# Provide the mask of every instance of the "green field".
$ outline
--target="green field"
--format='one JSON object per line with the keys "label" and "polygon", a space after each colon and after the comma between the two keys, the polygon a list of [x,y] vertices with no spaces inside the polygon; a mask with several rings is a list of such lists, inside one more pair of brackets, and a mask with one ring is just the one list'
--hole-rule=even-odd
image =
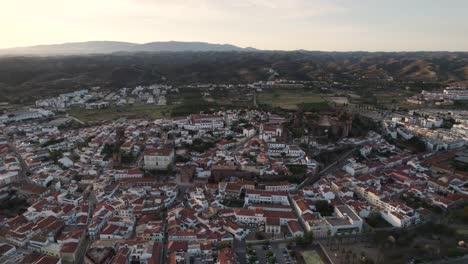
{"label": "green field", "polygon": [[270,91],[258,94],[258,103],[270,105],[274,107],[278,107],[289,110],[294,110],[298,109],[298,105],[303,103],[312,104],[317,103],[321,103],[325,102],[321,95],[313,92],[293,90],[276,90],[272,92]]}
{"label": "green field", "polygon": [[464,236],[468,236],[468,227],[461,227],[456,229],[457,234],[464,235]]}
{"label": "green field", "polygon": [[73,108],[68,111],[68,114],[84,122],[102,121],[119,119],[120,118],[136,119],[139,118],[149,118],[153,119],[165,117],[169,117],[173,106],[144,105],[132,105],[130,106],[111,107],[103,109],[93,109]]}
{"label": "green field", "polygon": [[301,252],[302,255],[306,264],[324,264],[324,263],[318,253],[314,250],[309,250]]}

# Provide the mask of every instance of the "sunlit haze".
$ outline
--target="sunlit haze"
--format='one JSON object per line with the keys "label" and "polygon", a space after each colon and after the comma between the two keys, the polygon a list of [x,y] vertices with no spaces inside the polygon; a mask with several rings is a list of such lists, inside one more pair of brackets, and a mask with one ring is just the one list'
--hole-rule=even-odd
{"label": "sunlit haze", "polygon": [[98,40],[125,41],[139,43],[158,41],[200,41],[214,43],[227,43],[245,47],[251,46],[259,49],[290,50],[299,49],[333,51],[352,51],[356,50],[383,51],[441,50],[458,51],[468,51],[468,24],[466,20],[468,1],[464,0],[439,1],[433,0],[394,0],[390,1],[376,0],[270,0],[97,0],[70,1],[66,0],[2,0],[1,6],[0,27],[1,40],[0,48]]}

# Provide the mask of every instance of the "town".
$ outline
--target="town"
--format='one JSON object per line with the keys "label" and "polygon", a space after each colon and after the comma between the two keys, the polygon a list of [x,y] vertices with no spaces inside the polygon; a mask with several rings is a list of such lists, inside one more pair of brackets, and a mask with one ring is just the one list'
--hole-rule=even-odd
{"label": "town", "polygon": [[[0,259],[2,263],[332,263],[377,263],[393,250],[370,245],[395,242],[401,230],[416,230],[436,221],[442,222],[450,212],[463,211],[468,193],[468,151],[466,147],[468,136],[468,111],[427,109],[392,112],[375,110],[381,119],[367,118],[343,106],[309,112],[299,108],[283,115],[259,109],[243,108],[207,111],[176,117],[123,119],[87,124],[71,116],[57,116],[57,112],[78,105],[86,109],[98,110],[114,105],[128,104],[128,93],[141,104],[167,105],[166,96],[180,91],[168,85],[154,85],[104,94],[96,87],[41,100],[28,110],[0,117],[0,197],[2,201]],[[468,250],[463,241],[449,241],[443,246],[459,254]],[[273,85],[296,88],[305,84],[295,82],[280,82]],[[379,231],[390,232],[388,238],[378,240]],[[260,90],[265,88],[266,83],[253,85],[249,88]]]}

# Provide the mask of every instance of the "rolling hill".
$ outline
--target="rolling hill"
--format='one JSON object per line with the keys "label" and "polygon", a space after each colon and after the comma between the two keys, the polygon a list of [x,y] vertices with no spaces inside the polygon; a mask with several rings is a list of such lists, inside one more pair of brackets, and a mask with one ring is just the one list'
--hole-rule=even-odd
{"label": "rolling hill", "polygon": [[[364,85],[368,88],[394,89],[403,87],[407,84],[397,85],[397,82],[437,83],[441,85],[452,83],[468,85],[468,52],[406,52],[384,53],[354,52],[321,52],[295,51],[291,52],[255,51],[236,51],[172,52],[122,52],[110,54],[38,57],[30,56],[16,56],[0,57],[0,101],[9,100],[30,101],[48,95],[53,95],[68,91],[94,86],[110,89],[162,82],[166,81],[175,84],[206,83],[246,83],[268,79],[269,75],[265,69],[274,68],[279,74],[279,78],[310,81],[337,82],[349,85],[350,89],[358,89]],[[396,81],[388,83],[389,78]]]}
{"label": "rolling hill", "polygon": [[251,51],[256,49],[250,48],[242,48],[228,44],[214,44],[202,42],[179,42],[175,41],[163,42],[153,42],[142,44],[131,43],[127,42],[107,41],[91,41],[87,42],[80,42],[59,44],[12,48],[4,49],[0,49],[0,55],[6,56],[23,55],[48,56],[53,55],[75,55],[98,54],[106,54],[118,52],[172,52],[195,51]]}

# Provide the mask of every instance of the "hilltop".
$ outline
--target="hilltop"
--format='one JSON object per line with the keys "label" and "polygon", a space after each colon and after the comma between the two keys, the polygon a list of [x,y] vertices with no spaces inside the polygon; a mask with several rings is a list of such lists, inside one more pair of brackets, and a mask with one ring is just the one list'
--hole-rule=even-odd
{"label": "hilltop", "polygon": [[141,44],[127,42],[109,41],[90,41],[86,42],[78,42],[59,44],[45,45],[41,45],[26,47],[20,47],[4,49],[0,49],[0,55],[6,56],[23,55],[48,56],[53,55],[75,55],[98,54],[106,54],[120,52],[172,52],[195,51],[251,51],[256,49],[250,48],[243,48],[228,44],[214,44],[202,42],[180,42],[176,41],[160,42],[153,42]]}

